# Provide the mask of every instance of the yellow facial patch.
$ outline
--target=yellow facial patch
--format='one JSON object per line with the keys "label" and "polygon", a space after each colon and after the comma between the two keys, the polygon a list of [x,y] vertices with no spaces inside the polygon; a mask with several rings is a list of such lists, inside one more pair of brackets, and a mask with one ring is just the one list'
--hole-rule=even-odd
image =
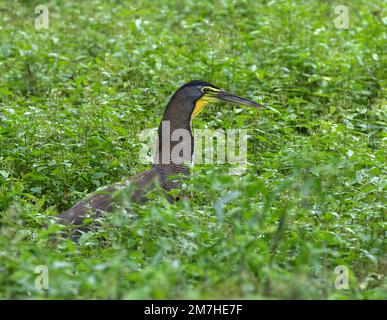
{"label": "yellow facial patch", "polygon": [[214,96],[214,95],[220,92],[221,92],[221,90],[213,87],[206,86],[202,88],[201,89],[201,90],[204,94],[201,98],[196,101],[195,106],[195,107],[192,114],[192,118],[196,117],[196,115],[200,113],[205,106],[210,102],[215,102],[219,100]]}
{"label": "yellow facial patch", "polygon": [[208,97],[202,97],[196,101],[194,111],[193,109],[192,117],[196,117],[196,115],[200,113],[205,106],[209,103],[209,101]]}

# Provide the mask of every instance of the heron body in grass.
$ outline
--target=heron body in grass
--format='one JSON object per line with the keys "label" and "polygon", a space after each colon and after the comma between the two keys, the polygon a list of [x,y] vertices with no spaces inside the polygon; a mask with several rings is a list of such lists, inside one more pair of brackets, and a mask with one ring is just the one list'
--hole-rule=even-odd
{"label": "heron body in grass", "polygon": [[266,108],[276,110],[269,107],[265,107],[255,102],[224,91],[208,82],[197,80],[193,80],[182,86],[174,93],[166,107],[158,131],[158,141],[155,162],[149,170],[140,173],[127,180],[112,185],[90,195],[59,215],[59,221],[63,223],[82,224],[83,220],[91,215],[97,217],[106,212],[112,212],[119,203],[115,195],[120,192],[127,194],[131,201],[142,203],[146,201],[146,193],[156,184],[166,191],[181,188],[182,181],[177,177],[189,175],[189,165],[192,161],[194,146],[194,140],[192,132],[192,119],[199,114],[208,103],[217,102],[225,102],[259,108]]}

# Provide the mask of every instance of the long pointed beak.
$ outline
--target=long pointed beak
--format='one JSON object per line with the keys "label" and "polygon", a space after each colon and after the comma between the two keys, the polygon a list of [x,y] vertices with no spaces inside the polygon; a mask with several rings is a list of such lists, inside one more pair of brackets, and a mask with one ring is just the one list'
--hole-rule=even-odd
{"label": "long pointed beak", "polygon": [[235,104],[249,106],[258,108],[262,108],[271,110],[279,114],[281,113],[277,110],[271,107],[262,105],[255,102],[251,100],[243,98],[233,94],[224,91],[220,91],[220,92],[216,94],[215,98],[222,101],[229,102]]}

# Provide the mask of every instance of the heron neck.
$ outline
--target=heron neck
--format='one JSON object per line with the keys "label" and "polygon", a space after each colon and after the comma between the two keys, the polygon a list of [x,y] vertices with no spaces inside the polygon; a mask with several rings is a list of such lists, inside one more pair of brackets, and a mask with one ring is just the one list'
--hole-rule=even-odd
{"label": "heron neck", "polygon": [[191,128],[191,112],[188,111],[193,109],[191,106],[179,104],[179,101],[175,101],[171,100],[166,109],[162,120],[158,129],[158,142],[156,158],[156,164],[160,165],[181,166],[184,164],[191,164],[194,150],[194,139]]}

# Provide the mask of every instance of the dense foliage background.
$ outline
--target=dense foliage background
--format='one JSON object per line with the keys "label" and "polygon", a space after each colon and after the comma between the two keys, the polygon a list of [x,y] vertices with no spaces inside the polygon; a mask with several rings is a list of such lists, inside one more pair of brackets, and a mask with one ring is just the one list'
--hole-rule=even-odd
{"label": "dense foliage background", "polygon": [[[349,9],[349,29],[335,28],[337,1],[166,1],[47,1],[0,2],[0,298],[190,298],[387,299],[385,226],[386,154],[385,46],[387,22],[382,0],[346,1]],[[172,205],[154,192],[147,206],[133,206],[131,213],[113,215],[78,241],[50,236],[58,227],[43,228],[48,219],[99,187],[126,178],[148,167],[137,160],[141,145],[137,135],[142,129],[157,127],[168,98],[179,86],[192,79],[203,79],[229,91],[278,108],[282,115],[226,105],[209,106],[194,122],[194,128],[246,128],[249,133],[248,171],[240,176],[229,176],[227,166],[198,165],[181,192],[184,198]],[[42,3],[49,8],[49,30],[36,30],[34,8]],[[43,264],[49,269],[49,290],[36,290],[34,269]],[[335,289],[335,267],[345,265],[349,271],[349,289]]]}

